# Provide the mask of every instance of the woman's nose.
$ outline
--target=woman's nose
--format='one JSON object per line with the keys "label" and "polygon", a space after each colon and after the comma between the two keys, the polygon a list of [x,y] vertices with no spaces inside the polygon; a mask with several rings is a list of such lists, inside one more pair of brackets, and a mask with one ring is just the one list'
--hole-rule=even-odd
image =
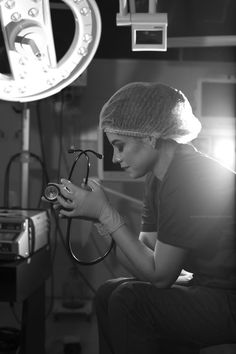
{"label": "woman's nose", "polygon": [[115,163],[120,163],[121,161],[121,160],[120,156],[115,153],[113,153],[112,161],[115,165]]}

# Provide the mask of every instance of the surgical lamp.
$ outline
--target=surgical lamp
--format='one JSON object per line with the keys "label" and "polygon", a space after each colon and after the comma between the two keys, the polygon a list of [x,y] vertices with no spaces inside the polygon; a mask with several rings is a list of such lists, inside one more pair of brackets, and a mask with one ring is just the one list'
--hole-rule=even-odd
{"label": "surgical lamp", "polygon": [[132,51],[167,51],[167,13],[157,13],[157,0],[149,0],[149,5],[148,12],[144,13],[136,12],[135,0],[129,0],[129,6],[130,12],[128,12],[128,5],[127,0],[119,0],[119,12],[116,18],[117,26],[131,26],[132,36]]}
{"label": "surgical lamp", "polygon": [[74,17],[75,27],[74,37],[68,50],[62,58],[57,62],[50,11],[50,4],[49,0],[0,0],[0,18],[3,35],[11,72],[11,75],[0,74],[0,99],[10,101],[28,102],[44,98],[57,93],[70,84],[82,74],[85,70],[94,56],[100,40],[101,30],[101,20],[98,8],[94,0],[62,0],[72,12]]}

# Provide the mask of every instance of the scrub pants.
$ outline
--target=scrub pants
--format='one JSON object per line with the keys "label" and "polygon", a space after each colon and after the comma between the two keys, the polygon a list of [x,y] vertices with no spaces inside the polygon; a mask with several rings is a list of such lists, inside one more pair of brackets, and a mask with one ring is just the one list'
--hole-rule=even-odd
{"label": "scrub pants", "polygon": [[160,289],[149,283],[136,280],[132,278],[119,278],[107,281],[99,288],[95,297],[95,307],[97,319],[99,339],[99,354],[156,354],[199,353],[200,348],[215,344],[236,342],[236,292],[196,286],[185,286],[175,285],[167,289]]}

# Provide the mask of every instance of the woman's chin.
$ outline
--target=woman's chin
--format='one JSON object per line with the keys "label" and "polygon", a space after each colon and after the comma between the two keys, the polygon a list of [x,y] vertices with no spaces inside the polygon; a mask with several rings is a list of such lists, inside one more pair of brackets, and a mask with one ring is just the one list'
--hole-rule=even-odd
{"label": "woman's chin", "polygon": [[140,172],[141,171],[136,171],[129,169],[127,172],[129,176],[133,179],[138,179],[144,177],[145,174]]}

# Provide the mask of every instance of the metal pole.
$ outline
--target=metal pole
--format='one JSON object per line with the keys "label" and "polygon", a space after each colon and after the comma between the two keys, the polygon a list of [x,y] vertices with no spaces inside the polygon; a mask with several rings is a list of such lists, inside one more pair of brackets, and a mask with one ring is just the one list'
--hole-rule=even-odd
{"label": "metal pole", "polygon": [[128,9],[128,7],[127,0],[119,0],[119,12],[121,16],[123,16],[127,15]]}
{"label": "metal pole", "polygon": [[149,12],[150,14],[154,14],[157,13],[157,0],[149,0]]}
{"label": "metal pole", "polygon": [[21,206],[22,208],[26,208],[28,207],[29,197],[29,162],[30,158],[28,152],[29,154],[30,134],[30,109],[28,108],[27,103],[24,106],[22,116],[22,150],[23,154],[22,159],[21,180],[22,185],[21,186]]}

